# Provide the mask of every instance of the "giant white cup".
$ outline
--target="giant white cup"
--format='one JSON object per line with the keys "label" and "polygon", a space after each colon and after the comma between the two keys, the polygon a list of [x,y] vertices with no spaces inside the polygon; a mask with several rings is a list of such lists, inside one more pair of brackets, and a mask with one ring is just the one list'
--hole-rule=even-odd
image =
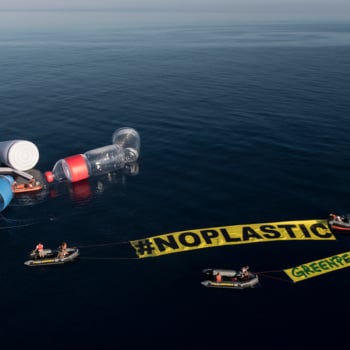
{"label": "giant white cup", "polygon": [[33,143],[29,141],[23,140],[12,140],[8,141],[4,141],[0,142],[0,163],[6,164],[7,166],[17,170],[25,171],[34,168],[37,163],[39,159],[39,152],[37,146]]}

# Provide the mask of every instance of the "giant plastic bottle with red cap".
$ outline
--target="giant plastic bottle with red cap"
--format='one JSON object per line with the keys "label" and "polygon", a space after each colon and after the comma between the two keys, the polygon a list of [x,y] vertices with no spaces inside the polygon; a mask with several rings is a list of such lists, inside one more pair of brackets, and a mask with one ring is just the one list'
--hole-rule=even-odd
{"label": "giant plastic bottle with red cap", "polygon": [[52,170],[45,172],[46,180],[50,183],[56,181],[62,181],[67,180],[71,182],[75,182],[83,180],[93,176],[101,175],[106,173],[111,172],[124,168],[126,164],[132,163],[138,160],[140,148],[140,138],[138,132],[134,129],[128,127],[124,127],[116,130],[113,134],[112,138],[113,144],[90,150],[82,154],[73,155],[57,161]]}

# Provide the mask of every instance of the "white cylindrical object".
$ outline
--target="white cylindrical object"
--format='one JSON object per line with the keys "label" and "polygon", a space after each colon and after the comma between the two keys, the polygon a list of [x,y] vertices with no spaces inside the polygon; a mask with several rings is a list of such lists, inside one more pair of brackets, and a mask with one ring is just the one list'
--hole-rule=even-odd
{"label": "white cylindrical object", "polygon": [[29,141],[23,140],[13,140],[7,141],[0,142],[0,162],[14,169],[24,171],[29,170],[35,167],[39,160],[39,152],[37,146],[33,143]]}

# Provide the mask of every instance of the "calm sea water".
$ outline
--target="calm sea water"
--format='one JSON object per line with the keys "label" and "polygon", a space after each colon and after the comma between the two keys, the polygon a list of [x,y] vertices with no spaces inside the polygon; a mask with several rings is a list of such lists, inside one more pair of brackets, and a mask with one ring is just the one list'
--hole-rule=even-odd
{"label": "calm sea water", "polygon": [[[346,269],[296,284],[261,277],[261,288],[241,291],[207,289],[200,284],[201,270],[208,267],[237,268],[248,263],[254,271],[278,270],[350,250],[350,237],[343,237],[331,242],[283,242],[212,248],[147,259],[118,260],[114,258],[136,257],[127,244],[113,244],[160,234],[205,227],[304,219],[326,218],[329,212],[349,213],[350,115],[350,23],[247,22],[222,18],[106,13],[52,12],[2,12],[0,16],[0,113],[1,117],[0,140],[22,138],[34,142],[40,150],[39,171],[50,170],[58,159],[111,143],[113,130],[123,126],[134,127],[141,134],[141,155],[136,173],[104,176],[73,185],[49,186],[37,195],[16,197],[1,214],[0,320],[0,343],[4,348],[25,346],[28,350],[43,346],[53,349],[126,349],[141,346],[161,348],[208,348],[214,345],[285,348],[300,344],[313,347],[347,340],[347,329],[349,273]],[[38,241],[54,249],[62,240],[81,248],[82,260],[69,266],[30,268],[22,264]]]}

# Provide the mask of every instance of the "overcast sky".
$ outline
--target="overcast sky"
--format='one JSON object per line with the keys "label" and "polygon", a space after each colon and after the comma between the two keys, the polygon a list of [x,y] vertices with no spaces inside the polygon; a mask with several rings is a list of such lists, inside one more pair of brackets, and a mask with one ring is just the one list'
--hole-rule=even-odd
{"label": "overcast sky", "polygon": [[155,10],[170,11],[221,11],[246,12],[256,13],[263,12],[288,13],[292,12],[298,13],[321,14],[325,15],[330,14],[337,14],[350,17],[350,0],[0,0],[0,10],[12,9],[13,10],[61,9],[102,10],[138,10],[142,11],[147,10],[151,11]]}

